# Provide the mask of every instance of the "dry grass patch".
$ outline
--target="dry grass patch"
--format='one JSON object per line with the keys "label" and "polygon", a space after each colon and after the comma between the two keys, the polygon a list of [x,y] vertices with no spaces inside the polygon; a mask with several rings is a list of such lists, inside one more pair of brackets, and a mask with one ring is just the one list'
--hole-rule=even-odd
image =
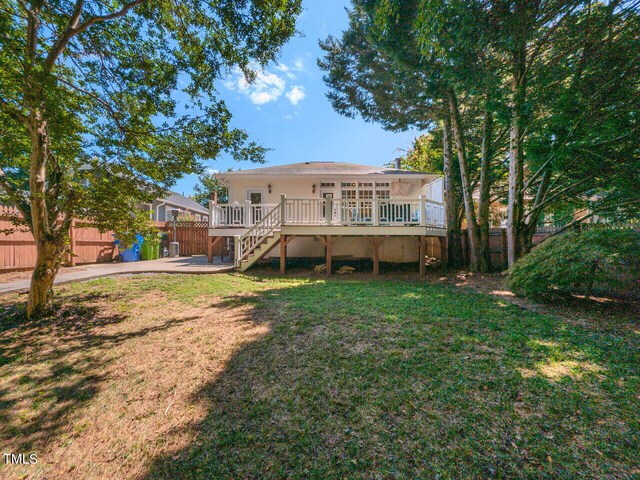
{"label": "dry grass patch", "polygon": [[192,428],[208,414],[206,404],[194,400],[204,385],[218,377],[231,357],[241,346],[266,334],[270,328],[267,322],[257,322],[250,316],[248,304],[229,308],[211,306],[195,307],[169,300],[157,292],[151,292],[134,299],[116,293],[110,296],[95,294],[74,296],[74,307],[62,307],[55,317],[42,324],[27,324],[17,329],[7,329],[1,335],[4,365],[0,367],[0,392],[2,419],[0,452],[36,452],[40,461],[36,467],[1,466],[0,474],[4,478],[55,478],[76,479],[133,478],[141,474],[149,461],[157,456],[180,452],[195,441],[196,431]]}

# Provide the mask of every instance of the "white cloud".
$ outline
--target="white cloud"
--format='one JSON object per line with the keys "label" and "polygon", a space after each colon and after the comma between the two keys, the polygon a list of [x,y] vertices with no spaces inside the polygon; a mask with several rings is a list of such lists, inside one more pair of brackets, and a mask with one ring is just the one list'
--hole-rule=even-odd
{"label": "white cloud", "polygon": [[223,81],[223,85],[228,89],[239,93],[249,98],[252,103],[258,107],[265,104],[276,101],[284,95],[292,105],[296,105],[306,97],[303,85],[295,85],[287,90],[287,79],[292,80],[297,77],[291,71],[303,69],[302,59],[297,58],[292,67],[282,63],[278,64],[274,68],[277,72],[282,72],[283,76],[276,73],[264,70],[255,70],[255,80],[251,83],[246,80],[242,72],[239,68],[234,69],[229,77]]}
{"label": "white cloud", "polygon": [[295,70],[299,71],[303,71],[304,69],[304,63],[302,58],[299,57],[294,60],[292,68]]}
{"label": "white cloud", "polygon": [[295,85],[286,94],[287,99],[289,100],[292,105],[297,105],[300,101],[304,99],[306,95],[304,91],[304,87],[299,85]]}
{"label": "white cloud", "polygon": [[210,167],[205,170],[205,173],[210,175],[219,173],[219,170],[214,168],[213,168]]}
{"label": "white cloud", "polygon": [[288,114],[284,114],[286,115],[283,115],[283,119],[288,120],[289,120],[293,119],[293,115]]}
{"label": "white cloud", "polygon": [[296,79],[296,75],[291,71],[293,67],[290,67],[283,63],[279,63],[275,68],[277,70],[284,73],[289,79]]}
{"label": "white cloud", "polygon": [[286,83],[284,79],[274,73],[263,71],[256,72],[256,77],[254,81],[250,83],[245,79],[241,71],[238,69],[233,72],[232,76],[224,82],[225,87],[233,91],[237,91],[242,94],[248,97],[253,104],[258,105],[262,105],[280,98],[285,91]]}

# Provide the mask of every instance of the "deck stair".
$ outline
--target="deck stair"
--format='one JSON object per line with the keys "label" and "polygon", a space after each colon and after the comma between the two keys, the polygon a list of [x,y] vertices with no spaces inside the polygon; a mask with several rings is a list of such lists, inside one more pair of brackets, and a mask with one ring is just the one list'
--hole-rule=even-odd
{"label": "deck stair", "polygon": [[274,248],[280,239],[280,231],[274,231],[272,234],[265,238],[263,242],[256,246],[250,254],[240,261],[236,268],[239,271],[244,272],[262,258]]}
{"label": "deck stair", "polygon": [[281,205],[277,205],[263,216],[255,225],[242,235],[238,235],[235,239],[235,262],[236,270],[244,272],[271,251],[280,240],[281,214],[282,210]]}

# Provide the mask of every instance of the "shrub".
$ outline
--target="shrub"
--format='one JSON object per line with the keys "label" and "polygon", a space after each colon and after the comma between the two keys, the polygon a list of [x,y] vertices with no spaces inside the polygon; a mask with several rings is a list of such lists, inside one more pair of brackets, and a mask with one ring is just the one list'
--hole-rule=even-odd
{"label": "shrub", "polygon": [[617,230],[609,228],[592,228],[581,233],[573,232],[563,234],[545,241],[514,264],[509,273],[509,283],[512,290],[519,295],[538,297],[548,294],[581,294],[590,295],[595,289],[609,293],[617,293],[630,292],[638,287],[640,275],[640,230]]}

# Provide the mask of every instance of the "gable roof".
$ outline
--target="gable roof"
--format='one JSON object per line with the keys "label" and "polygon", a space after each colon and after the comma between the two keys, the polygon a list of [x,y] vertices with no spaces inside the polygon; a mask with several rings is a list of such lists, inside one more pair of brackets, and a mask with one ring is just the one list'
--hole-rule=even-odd
{"label": "gable roof", "polygon": [[215,175],[223,177],[227,176],[250,175],[415,175],[420,176],[431,175],[425,172],[419,172],[407,170],[402,170],[385,167],[380,167],[340,162],[303,162],[290,164],[220,173]]}
{"label": "gable roof", "polygon": [[171,192],[166,198],[160,199],[160,201],[169,204],[193,211],[200,213],[207,214],[209,213],[208,209],[204,207],[193,199],[177,193],[175,192]]}

